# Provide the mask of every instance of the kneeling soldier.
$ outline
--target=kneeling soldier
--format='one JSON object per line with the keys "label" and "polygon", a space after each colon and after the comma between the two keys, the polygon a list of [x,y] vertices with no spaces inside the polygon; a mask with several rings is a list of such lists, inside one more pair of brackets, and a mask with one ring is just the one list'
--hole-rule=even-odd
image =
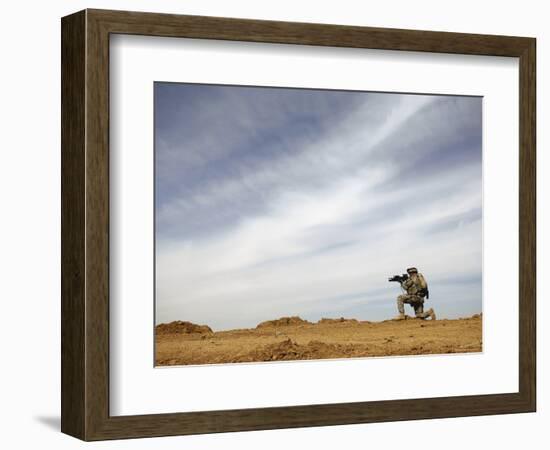
{"label": "kneeling soldier", "polygon": [[424,312],[424,298],[428,295],[427,284],[423,276],[415,267],[407,268],[407,272],[410,278],[400,283],[402,287],[407,293],[397,297],[397,305],[399,314],[396,318],[398,321],[406,318],[404,311],[404,304],[406,303],[411,305],[414,309],[416,318],[425,319],[429,317],[433,320],[437,318],[434,311],[431,307],[428,311]]}

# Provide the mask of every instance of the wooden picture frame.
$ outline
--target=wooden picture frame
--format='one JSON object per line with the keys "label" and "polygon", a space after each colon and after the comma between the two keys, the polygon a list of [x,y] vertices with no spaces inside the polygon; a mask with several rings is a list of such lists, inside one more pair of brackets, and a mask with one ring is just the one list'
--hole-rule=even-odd
{"label": "wooden picture frame", "polygon": [[[331,425],[526,412],[536,411],[536,198],[535,52],[536,40],[532,38],[284,22],[98,10],[86,10],[62,18],[62,356],[62,405],[61,427],[63,432],[84,440],[98,440]],[[520,99],[519,104],[519,165],[520,169],[519,206],[519,391],[514,393],[312,405],[251,409],[124,416],[109,416],[109,36],[116,33],[141,35],[309,45],[513,57],[519,58]]]}

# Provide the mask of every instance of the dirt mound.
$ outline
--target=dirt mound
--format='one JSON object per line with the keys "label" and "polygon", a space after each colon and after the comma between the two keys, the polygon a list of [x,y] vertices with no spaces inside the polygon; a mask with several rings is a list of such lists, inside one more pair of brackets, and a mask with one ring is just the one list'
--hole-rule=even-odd
{"label": "dirt mound", "polygon": [[212,329],[205,325],[198,325],[190,322],[184,321],[175,321],[168,323],[163,323],[156,326],[156,334],[174,334],[178,333],[183,334],[209,334],[213,333]]}
{"label": "dirt mound", "polygon": [[271,361],[294,360],[306,360],[328,358],[339,358],[360,353],[365,346],[349,344],[346,345],[340,344],[327,343],[316,340],[311,341],[306,344],[299,344],[289,338],[289,339],[273,344],[266,345],[251,352],[242,359],[253,361]]}
{"label": "dirt mound", "polygon": [[258,324],[256,328],[258,328],[288,326],[298,325],[311,324],[311,322],[302,319],[298,316],[294,316],[290,317],[283,317],[275,320],[265,321]]}
{"label": "dirt mound", "polygon": [[273,344],[270,344],[255,350],[251,354],[252,358],[257,358],[264,361],[292,359],[298,359],[303,352],[299,345],[290,339]]}
{"label": "dirt mound", "polygon": [[334,319],[328,318],[324,318],[320,319],[317,323],[320,324],[324,324],[343,323],[358,323],[358,320],[354,319],[347,319],[343,317]]}

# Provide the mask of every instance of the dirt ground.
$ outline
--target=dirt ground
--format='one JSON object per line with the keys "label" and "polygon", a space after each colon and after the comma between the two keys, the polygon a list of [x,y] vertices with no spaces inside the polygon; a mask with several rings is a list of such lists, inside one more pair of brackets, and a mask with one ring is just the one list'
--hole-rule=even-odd
{"label": "dirt ground", "polygon": [[435,354],[477,352],[482,352],[482,316],[476,315],[470,318],[432,321],[409,318],[401,321],[366,322],[353,319],[323,319],[316,323],[311,323],[294,316],[261,323],[255,329],[242,329],[214,332],[207,326],[179,321],[156,326],[156,366],[296,360],[326,359],[377,356]]}

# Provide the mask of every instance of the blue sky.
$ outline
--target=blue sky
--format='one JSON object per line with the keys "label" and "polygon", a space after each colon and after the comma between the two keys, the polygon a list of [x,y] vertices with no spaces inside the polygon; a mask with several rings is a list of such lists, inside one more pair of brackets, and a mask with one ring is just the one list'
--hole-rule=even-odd
{"label": "blue sky", "polygon": [[395,297],[400,293],[398,285],[387,282],[387,277],[415,264],[429,281],[431,297],[425,306],[433,306],[440,317],[455,318],[481,312],[482,264],[482,190],[481,167],[482,99],[478,97],[436,96],[320,90],[165,83],[155,83],[156,321],[186,320],[210,325],[214,330],[251,327],[262,321],[295,314],[312,321],[325,317],[352,317],[362,320],[383,320],[396,315]]}

